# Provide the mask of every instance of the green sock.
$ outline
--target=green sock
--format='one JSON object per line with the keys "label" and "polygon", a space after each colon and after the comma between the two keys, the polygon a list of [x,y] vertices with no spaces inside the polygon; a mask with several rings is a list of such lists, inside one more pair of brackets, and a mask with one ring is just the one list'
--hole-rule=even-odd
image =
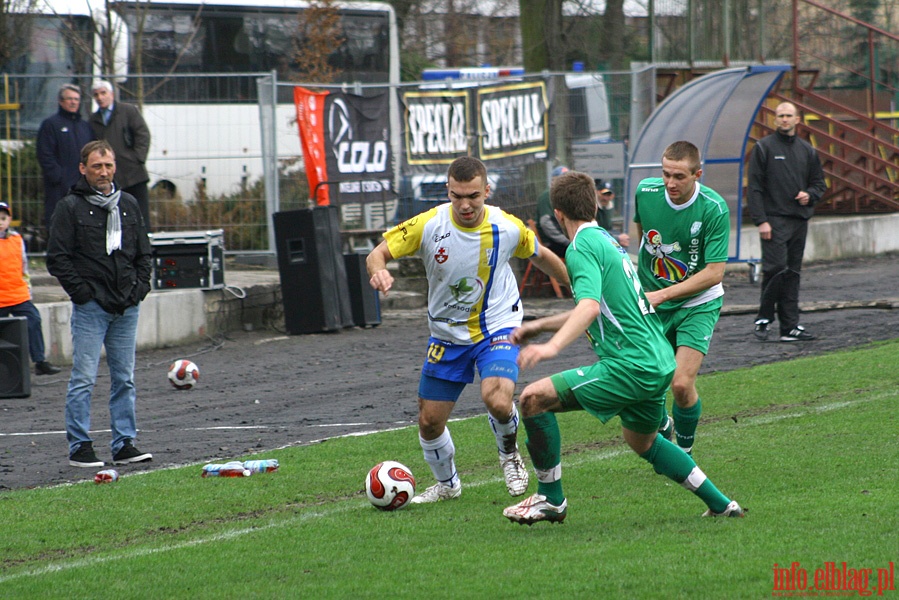
{"label": "green sock", "polygon": [[678,446],[687,452],[691,452],[694,442],[695,434],[700,418],[702,410],[701,399],[698,398],[696,403],[691,407],[686,409],[682,409],[675,403],[672,411],[675,424],[675,435]]}
{"label": "green sock", "polygon": [[678,483],[702,499],[713,512],[723,512],[730,502],[705,475],[697,466],[694,460],[682,450],[658,434],[651,449],[640,456],[652,464],[657,473],[664,475]]}
{"label": "green sock", "polygon": [[[547,412],[531,417],[527,417],[522,420],[524,424],[527,435],[526,445],[538,477],[538,492],[546,497],[549,502],[556,505],[561,504],[565,498],[560,477],[561,447],[561,436],[555,413]],[[553,481],[542,481],[550,477],[554,477]],[[555,475],[551,472],[558,471]]]}

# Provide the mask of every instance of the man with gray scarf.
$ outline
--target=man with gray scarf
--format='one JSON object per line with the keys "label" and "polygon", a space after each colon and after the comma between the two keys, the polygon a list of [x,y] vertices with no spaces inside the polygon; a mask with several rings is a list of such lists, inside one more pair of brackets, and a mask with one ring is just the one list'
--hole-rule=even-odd
{"label": "man with gray scarf", "polygon": [[51,221],[47,260],[48,271],[57,278],[72,300],[71,328],[73,341],[73,366],[67,390],[65,416],[70,465],[78,467],[100,467],[104,465],[94,452],[90,435],[91,396],[97,378],[101,349],[105,346],[111,381],[109,405],[110,416],[112,464],[124,464],[152,460],[152,454],[139,452],[133,445],[136,434],[134,367],[139,305],[150,291],[151,251],[146,226],[134,197],[115,188],[115,154],[108,142],[100,140],[87,143],[81,151],[80,178],[58,204]]}

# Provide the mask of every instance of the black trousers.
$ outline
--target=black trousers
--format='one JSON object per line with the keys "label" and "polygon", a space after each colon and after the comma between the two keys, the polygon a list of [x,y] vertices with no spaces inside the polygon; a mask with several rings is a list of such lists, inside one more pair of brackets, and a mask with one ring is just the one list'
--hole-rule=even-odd
{"label": "black trousers", "polygon": [[787,334],[799,324],[799,303],[800,273],[808,229],[808,221],[800,218],[769,216],[768,221],[772,228],[772,237],[768,240],[761,240],[762,260],[762,280],[760,304],[758,318],[774,322],[775,313],[779,321],[781,335]]}
{"label": "black trousers", "polygon": [[152,230],[150,218],[149,201],[149,194],[147,182],[146,181],[132,185],[121,190],[135,197],[139,205],[143,218],[148,230]]}

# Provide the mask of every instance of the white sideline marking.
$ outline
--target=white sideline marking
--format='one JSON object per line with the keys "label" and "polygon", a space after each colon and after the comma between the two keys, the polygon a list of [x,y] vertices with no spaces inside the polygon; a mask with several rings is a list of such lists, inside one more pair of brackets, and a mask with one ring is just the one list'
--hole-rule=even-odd
{"label": "white sideline marking", "polygon": [[241,430],[264,429],[268,429],[270,426],[261,425],[256,426],[219,426],[201,427],[183,428],[182,431],[196,431],[219,430]]}
{"label": "white sideline marking", "polygon": [[[328,510],[306,513],[275,522],[255,527],[236,529],[209,536],[154,548],[137,549],[107,556],[64,561],[10,575],[0,576],[0,584],[11,580],[50,574],[78,568],[90,567],[114,561],[130,559],[212,543],[231,540],[249,534],[286,526],[297,522],[301,523],[314,518],[326,518],[342,512],[368,507],[364,501],[352,501],[344,505],[334,507]],[[570,460],[564,463],[566,468],[574,468],[591,463],[615,458],[621,455],[631,453],[629,448],[612,448],[590,453],[586,453],[576,460]],[[836,402],[816,407],[808,407],[807,412],[816,411],[838,410],[858,404],[895,396],[896,392],[886,392],[870,398]],[[773,422],[779,420],[801,416],[795,413],[789,413],[781,416],[769,415],[747,418],[741,423],[753,425]],[[311,443],[344,437],[354,437],[395,430],[399,428],[385,430],[354,433],[316,440]],[[502,477],[492,477],[487,479],[473,482],[466,482],[465,487],[477,487],[501,481]],[[477,415],[456,421],[480,418],[484,415]],[[717,437],[715,433],[709,433],[708,437]],[[142,472],[129,475],[133,476],[150,472]]]}
{"label": "white sideline marking", "polygon": [[83,567],[91,567],[110,562],[135,558],[197,546],[205,544],[231,540],[249,534],[282,527],[297,522],[302,522],[313,518],[328,517],[338,513],[365,506],[360,501],[352,505],[338,506],[326,511],[313,512],[295,516],[284,520],[253,527],[238,529],[200,538],[154,548],[137,549],[116,555],[89,558],[57,563],[15,574],[0,577],[0,584],[15,579],[45,575]]}
{"label": "white sideline marking", "polygon": [[278,336],[276,337],[268,338],[260,340],[254,342],[254,345],[260,345],[268,343],[290,339],[289,336]]}
{"label": "white sideline marking", "polygon": [[18,436],[41,435],[51,435],[66,434],[65,429],[60,431],[53,431],[31,432],[22,432],[4,433],[0,433],[0,437],[13,437]]}

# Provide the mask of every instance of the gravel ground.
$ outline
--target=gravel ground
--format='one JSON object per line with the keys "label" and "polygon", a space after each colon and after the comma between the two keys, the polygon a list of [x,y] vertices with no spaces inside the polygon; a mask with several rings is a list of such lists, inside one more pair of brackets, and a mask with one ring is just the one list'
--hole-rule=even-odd
{"label": "gravel ground", "polygon": [[[153,453],[153,462],[117,468],[121,474],[176,465],[195,464],[324,439],[329,437],[412,424],[418,416],[415,395],[427,338],[425,309],[384,312],[380,326],[365,329],[353,328],[330,334],[287,336],[274,330],[241,331],[193,345],[138,353],[136,376],[138,392],[138,448]],[[812,264],[804,267],[802,288],[803,324],[819,338],[805,343],[758,342],[751,333],[760,290],[740,271],[727,272],[725,308],[702,372],[722,371],[827,352],[899,336],[899,255]],[[92,478],[96,470],[68,467],[63,415],[68,368],[57,376],[33,378],[30,399],[0,399],[0,489],[29,488]],[[93,408],[94,445],[101,459],[110,460],[107,400],[109,380],[102,366]],[[559,357],[523,374],[519,386],[565,368],[594,361],[587,344],[575,344]],[[200,384],[191,391],[177,391],[166,381],[167,366],[177,358],[189,358],[198,364],[201,374]],[[570,307],[570,301],[525,298],[526,314],[537,316]],[[484,414],[475,386],[466,388],[453,417]]]}

